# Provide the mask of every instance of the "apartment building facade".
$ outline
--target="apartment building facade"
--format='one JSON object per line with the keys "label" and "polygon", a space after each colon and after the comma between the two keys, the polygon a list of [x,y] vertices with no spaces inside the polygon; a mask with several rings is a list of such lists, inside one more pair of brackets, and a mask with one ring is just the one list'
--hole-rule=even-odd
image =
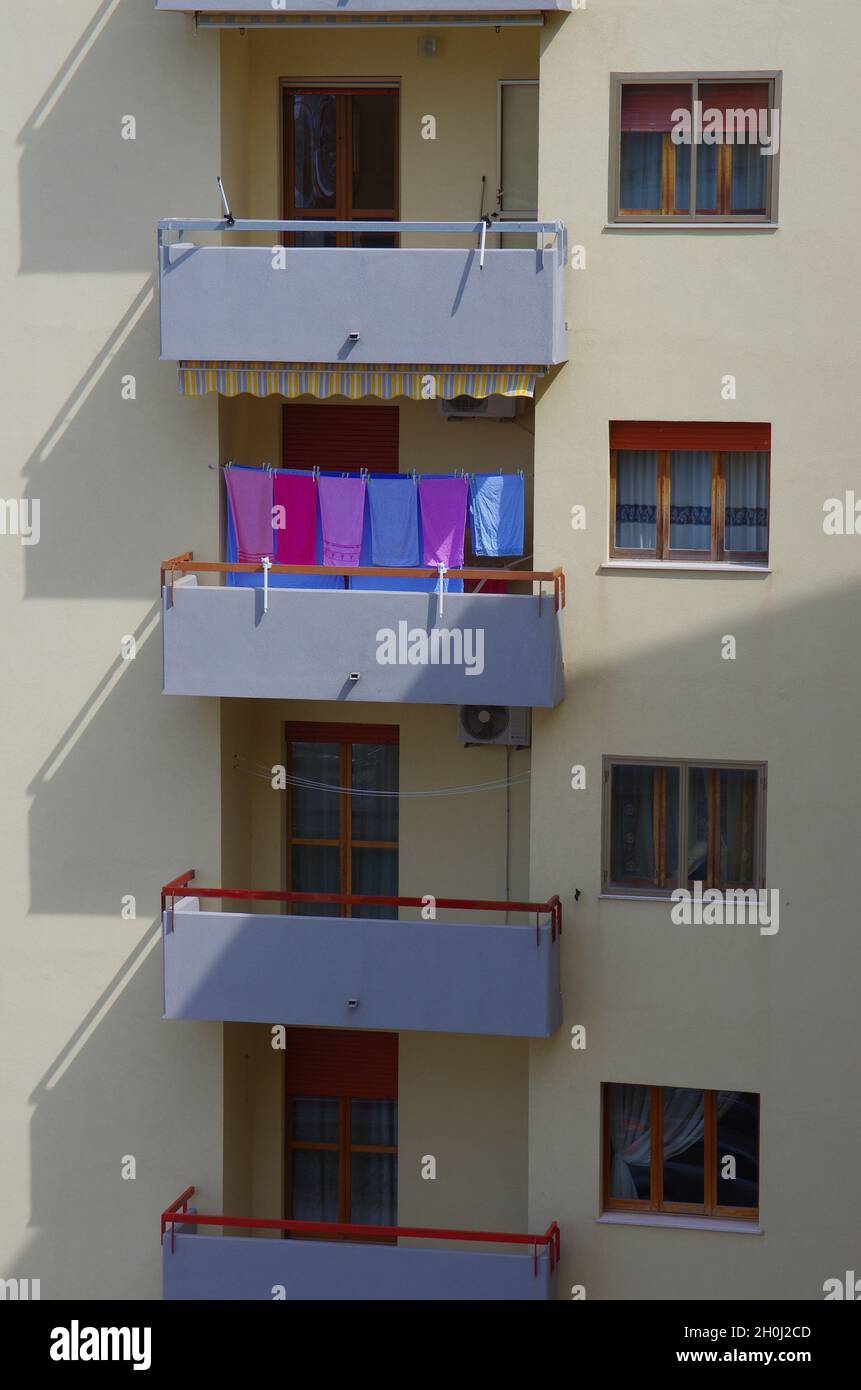
{"label": "apartment building facade", "polygon": [[13,17],[7,124],[21,131],[5,245],[7,773],[3,806],[6,953],[2,1275],[41,1280],[42,1298],[814,1299],[856,1262],[851,1211],[857,1116],[852,855],[855,554],[853,474],[857,297],[849,238],[857,200],[849,171],[859,120],[847,66],[860,26],[849,0],[660,0],[380,2],[78,0]]}

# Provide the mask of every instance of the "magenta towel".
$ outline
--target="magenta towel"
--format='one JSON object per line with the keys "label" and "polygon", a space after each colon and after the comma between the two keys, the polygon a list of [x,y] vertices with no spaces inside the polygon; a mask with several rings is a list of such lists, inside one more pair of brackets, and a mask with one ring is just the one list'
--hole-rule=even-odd
{"label": "magenta towel", "polygon": [[421,478],[419,488],[423,545],[423,564],[428,565],[444,564],[448,568],[459,568],[463,565],[465,529],[468,499],[468,479],[456,478]]}
{"label": "magenta towel", "polygon": [[273,527],[272,523],[273,485],[271,473],[265,469],[232,466],[224,471],[237,539],[237,557],[240,562],[259,561],[263,555],[273,556],[274,548]]}
{"label": "magenta towel", "polygon": [[358,564],[362,541],[365,505],[366,479],[322,476],[318,479],[323,551],[323,564],[328,565],[353,566]]}
{"label": "magenta towel", "polygon": [[290,564],[315,565],[316,561],[317,493],[314,477],[275,472],[273,488],[274,504],[276,509],[275,516],[276,548],[276,564]]}

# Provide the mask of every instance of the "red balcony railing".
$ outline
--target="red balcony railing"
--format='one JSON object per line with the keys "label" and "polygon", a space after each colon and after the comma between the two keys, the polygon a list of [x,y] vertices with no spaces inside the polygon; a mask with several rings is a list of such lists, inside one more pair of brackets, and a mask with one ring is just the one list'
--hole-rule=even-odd
{"label": "red balcony railing", "polygon": [[[428,897],[391,896],[215,888],[207,888],[195,886],[190,890],[190,895],[202,899],[221,899],[233,901],[257,901],[312,904],[319,903],[346,905],[374,905],[398,907],[425,907]],[[488,912],[535,914],[537,943],[540,947],[541,916],[549,916],[553,943],[562,929],[562,905],[558,895],[554,895],[544,903],[503,900],[466,899],[434,897],[434,903],[437,908]],[[172,914],[177,896],[184,896],[196,872],[192,870],[180,875],[163,886],[161,892],[161,911],[163,916],[169,900]]]}
{"label": "red balcony railing", "polygon": [[548,1248],[551,1273],[557,1268],[561,1252],[561,1237],[558,1225],[554,1220],[543,1235],[465,1230],[302,1221],[265,1218],[235,1217],[188,1212],[187,1203],[196,1190],[191,1185],[161,1213],[161,1243],[169,1225],[171,1230],[171,1253],[175,1250],[175,1224],[252,1230],[261,1229],[286,1231],[297,1235],[343,1237],[389,1239],[409,1238],[533,1246],[535,1275],[538,1271],[539,1248]]}

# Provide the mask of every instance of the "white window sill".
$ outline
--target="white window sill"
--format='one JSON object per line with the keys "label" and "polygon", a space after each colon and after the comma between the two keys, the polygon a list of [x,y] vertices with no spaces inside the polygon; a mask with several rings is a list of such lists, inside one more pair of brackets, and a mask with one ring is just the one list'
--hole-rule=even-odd
{"label": "white window sill", "polygon": [[644,1226],[754,1235],[764,1235],[762,1227],[758,1223],[719,1218],[710,1218],[660,1213],[608,1212],[595,1219],[597,1224],[613,1224],[635,1226]]}
{"label": "white window sill", "polygon": [[747,231],[773,232],[779,229],[778,222],[750,222],[666,221],[642,221],[625,219],[618,221],[609,221],[604,224],[604,231],[634,230],[665,231],[724,231],[728,232]]}
{"label": "white window sill", "polygon": [[640,895],[629,893],[602,892],[598,896],[598,901],[607,900],[617,902],[649,902],[661,904],[671,904],[673,901],[669,893],[665,894],[644,894]]}
{"label": "white window sill", "polygon": [[742,574],[755,575],[772,574],[771,566],[741,564],[726,562],[669,561],[624,559],[615,559],[602,562],[600,570],[642,570],[654,572],[671,571],[706,572],[724,574]]}

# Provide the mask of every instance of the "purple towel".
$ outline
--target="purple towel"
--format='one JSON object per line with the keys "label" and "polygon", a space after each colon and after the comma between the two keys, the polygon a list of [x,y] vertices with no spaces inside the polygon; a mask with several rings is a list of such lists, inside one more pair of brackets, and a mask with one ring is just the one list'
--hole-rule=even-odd
{"label": "purple towel", "polygon": [[260,561],[261,556],[274,556],[273,515],[273,484],[271,472],[261,468],[231,467],[225,470],[225,479],[233,517],[237,541],[237,557],[240,562]]}
{"label": "purple towel", "polygon": [[423,547],[423,564],[428,565],[444,564],[448,568],[459,568],[463,565],[465,531],[468,497],[468,479],[454,477],[450,478],[421,478],[419,486]]}
{"label": "purple towel", "polygon": [[365,504],[366,479],[320,476],[318,480],[318,491],[320,506],[324,565],[353,566],[358,564],[362,541]]}

